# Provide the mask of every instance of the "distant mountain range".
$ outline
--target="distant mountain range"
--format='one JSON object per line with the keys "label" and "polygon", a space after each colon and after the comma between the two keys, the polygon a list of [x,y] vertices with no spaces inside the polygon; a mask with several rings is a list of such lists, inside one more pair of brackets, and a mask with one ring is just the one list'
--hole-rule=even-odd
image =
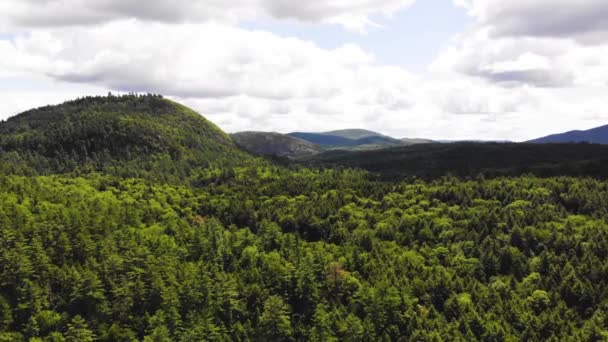
{"label": "distant mountain range", "polygon": [[584,142],[599,144],[608,144],[608,125],[599,127],[583,131],[577,130],[564,133],[551,135],[529,141],[529,142],[534,143],[561,143]]}
{"label": "distant mountain range", "polygon": [[264,155],[274,155],[282,157],[294,158],[318,153],[325,150],[320,146],[311,142],[287,135],[273,132],[240,132],[231,135],[236,144],[246,150],[252,153]]}
{"label": "distant mountain range", "polygon": [[388,147],[405,146],[417,144],[432,143],[433,141],[426,139],[397,139],[372,131],[361,129],[347,129],[327,132],[295,132],[287,134],[282,134],[271,132],[243,132],[232,134],[233,138],[239,146],[253,153],[265,155],[275,155],[292,158],[296,158],[315,154],[327,150],[339,149],[344,150],[371,150]]}
{"label": "distant mountain range", "polygon": [[[412,139],[408,138],[398,139],[373,131],[362,129],[346,129],[326,132],[296,132],[285,134],[270,132],[239,132],[231,135],[238,146],[252,153],[264,155],[273,155],[295,159],[312,156],[327,151],[337,150],[350,151],[372,151],[387,148],[426,144],[443,144],[466,143],[486,144],[509,143],[509,141],[460,141],[444,140]],[[584,131],[573,131],[532,140],[528,143],[542,144],[547,143],[576,143],[585,142],[599,144],[608,144],[608,125]]]}
{"label": "distant mountain range", "polygon": [[[362,129],[345,129],[341,130],[336,130],[327,132],[317,133],[328,136],[335,136],[344,138],[354,140],[372,137],[389,137],[373,131]],[[290,134],[295,134],[294,132]]]}
{"label": "distant mountain range", "polygon": [[401,145],[403,143],[398,139],[393,138],[375,132],[358,129],[354,129],[350,130],[346,130],[317,133],[312,133],[296,132],[287,134],[290,136],[299,138],[319,145],[325,148],[331,149],[338,148],[345,148],[350,149],[354,148],[361,149],[372,149],[380,147]]}

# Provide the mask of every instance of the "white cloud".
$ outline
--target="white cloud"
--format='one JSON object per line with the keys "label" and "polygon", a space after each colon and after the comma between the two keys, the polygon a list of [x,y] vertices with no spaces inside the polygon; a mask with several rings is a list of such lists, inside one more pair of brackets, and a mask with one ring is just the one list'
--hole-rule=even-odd
{"label": "white cloud", "polygon": [[[598,57],[608,53],[608,35],[604,35],[605,23],[599,24],[585,13],[606,13],[606,1],[518,0],[505,1],[491,0],[454,0],[467,8],[476,21],[469,29],[455,38],[450,46],[442,51],[429,68],[434,78],[429,94],[434,94],[436,102],[446,116],[439,121],[443,123],[458,121],[453,127],[465,135],[523,140],[558,132],[604,125],[608,122],[607,100],[603,94],[608,90],[608,61]],[[449,113],[460,115],[461,119],[455,121],[449,117]],[[591,36],[595,37],[593,43],[589,40]]]}
{"label": "white cloud", "polygon": [[137,0],[4,0],[0,5],[0,15],[5,21],[5,25],[24,28],[43,27],[60,27],[78,25],[102,24],[107,22],[134,18],[138,20],[170,23],[219,22],[236,22],[267,17],[282,19],[292,19],[305,22],[318,23],[333,23],[342,25],[348,29],[362,30],[375,25],[370,19],[370,15],[377,14],[390,15],[400,9],[410,6],[415,0],[311,0],[305,1],[275,0],[148,0],[144,2]]}
{"label": "white cloud", "polygon": [[1,53],[12,58],[3,60],[4,69],[16,70],[20,69],[39,74],[44,74],[59,80],[80,83],[91,83],[122,91],[154,91],[182,97],[223,97],[244,94],[255,97],[279,99],[293,97],[327,97],[341,90],[337,87],[351,74],[344,72],[371,61],[372,57],[355,46],[347,46],[331,51],[322,50],[311,43],[295,39],[285,39],[266,32],[252,32],[215,24],[185,25],[143,24],[134,20],[130,20],[82,30],[58,29],[50,31],[35,31],[29,36],[16,39],[14,44],[6,43],[0,45]]}
{"label": "white cloud", "polygon": [[72,84],[54,81],[44,77],[30,75],[25,78],[0,76],[0,103],[2,103],[0,110],[0,121],[9,117],[30,109],[48,105],[57,104],[86,95],[104,95],[108,93],[107,89],[95,86]]}
{"label": "white cloud", "polygon": [[498,115],[507,115],[518,112],[523,108],[534,104],[534,99],[531,95],[527,87],[508,89],[485,83],[481,81],[473,79],[457,79],[453,80],[437,80],[429,83],[425,91],[441,109],[444,113],[453,114],[497,116]]}
{"label": "white cloud", "polygon": [[486,27],[478,27],[472,31],[465,33],[456,40],[453,46],[443,51],[431,65],[431,70],[438,72],[456,72],[470,76],[479,77],[507,87],[526,85],[542,87],[563,87],[571,85],[575,80],[576,66],[565,62],[572,53],[577,53],[581,50],[573,41],[542,38],[516,37],[492,37]]}
{"label": "white cloud", "polygon": [[137,20],[128,20],[75,30],[64,28],[39,30],[0,45],[0,54],[12,57],[3,61],[0,70],[10,70],[33,75],[43,75],[56,81],[93,85],[115,91],[157,92],[194,103],[205,115],[209,115],[227,130],[260,129],[286,130],[319,127],[341,128],[345,125],[365,126],[370,117],[392,112],[403,112],[411,109],[422,97],[420,88],[424,81],[400,67],[381,66],[375,63],[374,56],[351,44],[330,50],[323,49],[311,42],[293,38],[283,38],[268,32],[246,30],[218,24],[178,24],[144,23]]}
{"label": "white cloud", "polygon": [[[597,57],[604,55],[608,50],[608,21],[604,20],[608,11],[608,2],[593,0],[513,0],[509,1],[489,0],[453,0],[458,4],[465,7],[477,20],[471,29],[458,37],[452,46],[441,53],[431,66],[431,70],[438,72],[453,72],[484,79],[492,83],[507,87],[531,86],[545,88],[564,88],[594,86],[607,86],[608,61]],[[587,38],[594,36],[593,43]]]}
{"label": "white cloud", "polygon": [[491,27],[493,35],[520,37],[524,36],[537,37],[553,37],[572,38],[588,44],[604,43],[608,37],[608,2],[604,0],[511,0],[507,1],[501,0],[454,0],[455,3],[468,9],[469,13],[478,18],[481,25]]}

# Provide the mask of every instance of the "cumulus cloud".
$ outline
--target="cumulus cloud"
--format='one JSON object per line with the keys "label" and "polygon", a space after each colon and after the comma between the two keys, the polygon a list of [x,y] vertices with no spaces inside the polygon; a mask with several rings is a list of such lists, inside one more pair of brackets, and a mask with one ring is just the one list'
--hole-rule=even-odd
{"label": "cumulus cloud", "polygon": [[[475,136],[485,136],[490,129],[496,138],[503,136],[516,140],[523,140],[556,132],[593,127],[606,124],[608,112],[604,110],[606,102],[603,95],[608,89],[608,62],[600,57],[608,52],[607,22],[598,19],[606,16],[607,3],[603,1],[537,0],[453,0],[458,4],[467,8],[475,21],[466,31],[455,37],[451,45],[442,51],[430,66],[434,79],[430,90],[444,114],[458,114],[461,118],[456,127]],[[440,122],[453,122],[451,118],[445,117]],[[471,126],[460,125],[467,121]]]}
{"label": "cumulus cloud", "polygon": [[[317,122],[324,126],[331,121],[336,125],[350,122],[361,125],[370,114],[409,110],[421,96],[419,88],[423,81],[402,68],[378,65],[373,55],[350,43],[334,49],[323,49],[311,42],[293,38],[283,38],[268,32],[246,30],[219,24],[179,24],[145,23],[132,19],[76,30],[62,28],[39,30],[0,44],[0,54],[12,57],[0,61],[0,70],[10,70],[35,75],[43,75],[59,82],[90,84],[115,91],[156,92],[182,100],[195,101],[204,114],[223,115],[219,123],[231,117],[228,129],[246,129],[245,123],[260,129],[268,129],[273,119],[286,121],[290,118],[316,118],[307,122]],[[293,127],[283,123],[284,127]]]}
{"label": "cumulus cloud", "polygon": [[389,15],[412,4],[416,0],[313,0],[303,1],[281,0],[206,0],[202,1],[182,0],[148,0],[144,2],[135,0],[4,0],[0,5],[0,14],[9,26],[26,28],[39,27],[58,27],[78,25],[90,25],[134,18],[140,20],[170,23],[201,22],[213,21],[218,22],[234,22],[259,18],[270,17],[316,23],[335,23],[354,30],[362,30],[374,25],[370,18],[371,14],[380,14]]}
{"label": "cumulus cloud", "polygon": [[89,85],[63,83],[54,81],[44,77],[30,75],[25,78],[14,76],[9,77],[5,76],[0,76],[0,103],[2,103],[0,110],[0,121],[9,117],[30,109],[43,106],[61,103],[69,99],[73,99],[87,95],[104,95],[108,93],[108,89]]}
{"label": "cumulus cloud", "polygon": [[[3,60],[2,64],[14,64],[4,68],[13,70],[22,69],[39,74],[43,74],[58,80],[79,83],[96,84],[120,91],[162,92],[168,95],[183,97],[226,97],[244,95],[259,98],[277,99],[296,98],[313,98],[326,99],[337,95],[356,80],[357,70],[371,65],[374,57],[353,45],[347,45],[331,50],[324,50],[310,42],[288,38],[282,38],[267,32],[251,31],[215,24],[185,24],[179,25],[143,24],[135,20],[130,20],[82,30],[57,29],[52,31],[34,32],[29,36],[17,38],[13,43],[6,42],[0,46],[0,53],[11,58]],[[373,77],[363,73],[361,77]]]}
{"label": "cumulus cloud", "polygon": [[534,104],[534,100],[529,93],[528,88],[524,87],[515,89],[507,89],[491,85],[475,80],[467,80],[459,79],[457,80],[435,81],[428,84],[425,91],[432,97],[444,113],[467,115],[484,115],[488,116],[503,115],[507,115],[518,112],[523,108]]}
{"label": "cumulus cloud", "polygon": [[491,82],[507,87],[514,87],[524,85],[529,85],[539,87],[564,87],[572,85],[575,81],[575,65],[565,63],[572,53],[578,50],[575,42],[558,40],[521,37],[517,38],[513,37],[496,38],[489,35],[489,31],[484,28],[479,28],[461,36],[453,46],[443,51],[431,65],[431,70],[441,72],[452,71],[471,76],[483,78]]}
{"label": "cumulus cloud", "polygon": [[482,25],[491,27],[493,35],[502,36],[513,36],[552,37],[574,38],[581,42],[592,44],[605,42],[608,37],[608,2],[604,0],[513,0],[506,1],[499,0],[455,0],[455,3],[467,8],[469,13],[477,17]]}
{"label": "cumulus cloud", "polygon": [[[596,58],[606,52],[608,45],[608,21],[593,19],[596,14],[603,18],[608,10],[608,2],[591,0],[578,1],[562,0],[515,0],[509,1],[487,0],[455,0],[456,3],[467,8],[477,21],[472,27],[455,39],[451,47],[445,50],[439,55],[431,66],[431,70],[442,72],[455,72],[463,75],[481,78],[491,83],[507,87],[531,86],[545,88],[564,88],[576,86],[606,86],[608,82],[601,80],[608,74],[608,62]],[[591,45],[590,37],[595,37]]]}

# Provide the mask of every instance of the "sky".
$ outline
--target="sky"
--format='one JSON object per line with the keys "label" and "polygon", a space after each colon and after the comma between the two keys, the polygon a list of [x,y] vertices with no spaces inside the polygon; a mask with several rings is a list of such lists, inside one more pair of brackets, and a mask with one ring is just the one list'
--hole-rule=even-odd
{"label": "sky", "polygon": [[88,95],[129,92],[157,92],[191,107],[229,132],[249,130],[287,132],[364,128],[401,138],[501,140],[523,141],[550,134],[608,124],[608,52],[608,0],[310,0],[306,1],[278,0],[147,0],[145,6],[134,0],[2,0],[0,8],[0,120],[28,109]]}

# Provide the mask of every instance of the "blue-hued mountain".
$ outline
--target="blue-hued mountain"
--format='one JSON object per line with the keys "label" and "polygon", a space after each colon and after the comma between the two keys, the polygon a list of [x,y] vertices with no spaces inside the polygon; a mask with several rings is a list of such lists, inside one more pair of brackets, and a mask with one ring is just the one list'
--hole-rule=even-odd
{"label": "blue-hued mountain", "polygon": [[295,132],[287,134],[294,137],[319,145],[327,149],[374,149],[392,146],[399,146],[426,143],[430,143],[430,140],[422,139],[397,139],[372,131],[361,129],[346,129],[342,130],[316,133],[306,132]]}
{"label": "blue-hued mountain", "polygon": [[331,147],[339,147],[350,146],[348,147],[355,145],[354,140],[338,136],[328,135],[321,133],[292,132],[286,135],[300,139],[322,146],[326,148]]}
{"label": "blue-hued mountain", "polygon": [[579,130],[571,131],[564,133],[551,135],[533,140],[529,141],[532,143],[562,143],[583,142],[599,144],[608,144],[608,125],[603,126],[583,131]]}
{"label": "blue-hued mountain", "polygon": [[372,137],[377,137],[379,136],[384,137],[388,137],[381,134],[373,131],[362,129],[344,129],[342,130],[338,130],[321,133],[327,135],[332,136],[336,136],[354,140]]}

